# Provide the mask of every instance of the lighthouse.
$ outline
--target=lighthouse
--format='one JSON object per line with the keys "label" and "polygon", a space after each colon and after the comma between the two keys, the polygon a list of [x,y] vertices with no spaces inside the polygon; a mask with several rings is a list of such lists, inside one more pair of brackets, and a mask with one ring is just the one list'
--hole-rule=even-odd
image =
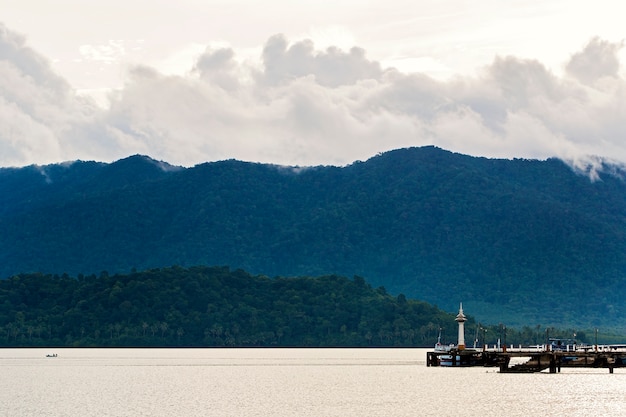
{"label": "lighthouse", "polygon": [[457,315],[455,320],[458,322],[458,344],[457,348],[460,350],[464,350],[465,348],[464,333],[464,322],[468,320],[467,319],[463,312],[462,303],[460,303],[459,313]]}

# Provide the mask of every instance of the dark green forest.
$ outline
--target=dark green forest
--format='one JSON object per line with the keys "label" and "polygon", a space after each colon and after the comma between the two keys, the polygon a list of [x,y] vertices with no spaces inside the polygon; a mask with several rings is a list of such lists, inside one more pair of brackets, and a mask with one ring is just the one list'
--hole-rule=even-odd
{"label": "dark green forest", "polygon": [[362,276],[374,287],[384,286],[390,294],[426,301],[447,311],[455,311],[460,301],[479,321],[519,326],[600,327],[626,328],[626,184],[622,168],[603,164],[592,177],[588,171],[576,171],[561,160],[490,159],[465,156],[433,147],[394,150],[344,167],[286,167],[229,160],[202,164],[191,168],[176,167],[138,155],[109,164],[78,161],[66,164],[0,169],[0,278],[26,273],[87,275],[105,270],[115,275],[174,265],[229,265],[261,276]]}
{"label": "dark green forest", "polygon": [[[0,281],[0,346],[115,347],[148,347],[165,346],[204,347],[230,346],[245,347],[342,347],[428,347],[433,345],[441,331],[444,342],[456,342],[457,328],[454,316],[424,302],[409,299],[403,295],[391,296],[383,287],[373,288],[361,277],[348,278],[336,276],[290,278],[255,276],[241,270],[232,271],[227,267],[169,267],[122,275],[103,272],[99,275],[71,277],[64,275],[22,274]],[[499,339],[508,343],[542,344],[547,329],[538,328],[508,329],[505,333],[502,325],[480,326],[471,316],[466,324],[466,339],[470,345],[475,338],[493,344]],[[572,330],[549,329],[552,336],[571,335]],[[578,339],[586,342],[586,334],[579,331]]]}
{"label": "dark green forest", "polygon": [[0,281],[0,304],[1,344],[7,346],[33,346],[42,345],[65,346],[414,346],[434,343],[440,326],[450,327],[455,324],[453,316],[423,302],[411,300],[402,295],[393,297],[382,288],[374,289],[360,277],[349,279],[337,276],[327,276],[316,278],[272,278],[251,275],[241,270],[232,271],[226,267],[173,267],[121,275],[102,274],[76,277],[35,274],[19,275]]}

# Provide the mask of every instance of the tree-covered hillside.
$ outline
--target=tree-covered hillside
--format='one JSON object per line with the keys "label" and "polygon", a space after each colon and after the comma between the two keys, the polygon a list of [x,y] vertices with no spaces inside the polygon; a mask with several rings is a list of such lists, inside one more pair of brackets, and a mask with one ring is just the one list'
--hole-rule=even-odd
{"label": "tree-covered hillside", "polygon": [[440,326],[448,330],[445,334],[454,335],[454,316],[421,301],[409,300],[403,295],[392,297],[382,288],[374,289],[360,277],[349,279],[337,276],[327,276],[316,278],[270,278],[251,275],[241,270],[231,271],[226,267],[173,267],[120,275],[80,276],[76,279],[64,275],[22,274],[0,282],[0,346],[429,346],[436,340]]}
{"label": "tree-covered hillside", "polygon": [[116,273],[175,265],[227,265],[270,276],[360,275],[375,286],[384,286],[390,293],[425,300],[453,313],[461,300],[470,314],[485,322],[536,326],[545,325],[614,327],[626,325],[626,214],[626,185],[619,170],[610,167],[595,181],[574,171],[560,160],[501,160],[470,157],[429,147],[396,150],[344,167],[295,168],[231,161],[208,163],[184,170],[142,157],[133,157],[110,164],[79,162],[73,164],[0,170],[0,277],[29,272],[81,274]]}

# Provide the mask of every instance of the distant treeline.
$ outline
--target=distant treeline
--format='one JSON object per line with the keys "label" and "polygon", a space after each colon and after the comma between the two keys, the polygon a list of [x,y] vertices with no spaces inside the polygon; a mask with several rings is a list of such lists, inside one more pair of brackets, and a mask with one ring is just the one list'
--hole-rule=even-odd
{"label": "distant treeline", "polygon": [[[255,276],[241,270],[232,271],[227,267],[171,267],[121,275],[107,274],[71,277],[67,275],[23,274],[0,281],[0,346],[130,347],[173,346],[275,346],[337,346],[384,346],[409,347],[432,346],[441,332],[445,342],[455,341],[457,330],[455,316],[425,302],[407,299],[404,295],[392,296],[382,287],[374,289],[362,277],[349,278],[338,276],[288,278]],[[471,317],[467,324],[466,341],[471,346],[474,336],[491,344],[502,338],[510,343],[543,343],[545,329],[536,328],[510,329],[504,332],[503,326],[478,326]],[[572,334],[552,329],[552,336]],[[584,333],[577,338],[584,340]]]}
{"label": "distant treeline", "polygon": [[360,277],[348,278],[336,276],[313,278],[271,278],[251,275],[241,270],[232,271],[227,267],[173,267],[121,275],[99,274],[74,278],[64,275],[24,274],[0,281],[0,343],[5,346],[328,346],[415,346],[429,344],[436,340],[439,326],[454,326],[454,316],[426,303],[389,295],[383,288],[374,289]]}

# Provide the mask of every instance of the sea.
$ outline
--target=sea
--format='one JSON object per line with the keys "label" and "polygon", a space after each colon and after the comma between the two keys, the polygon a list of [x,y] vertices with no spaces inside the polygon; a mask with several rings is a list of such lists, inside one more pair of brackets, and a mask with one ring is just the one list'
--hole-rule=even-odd
{"label": "sea", "polygon": [[450,368],[426,366],[426,349],[238,349],[0,349],[0,416],[117,416],[214,416],[225,417],[380,416],[478,416],[626,416],[626,369],[616,369],[612,375],[607,369],[563,369],[561,373],[515,374],[500,374],[496,368]]}

